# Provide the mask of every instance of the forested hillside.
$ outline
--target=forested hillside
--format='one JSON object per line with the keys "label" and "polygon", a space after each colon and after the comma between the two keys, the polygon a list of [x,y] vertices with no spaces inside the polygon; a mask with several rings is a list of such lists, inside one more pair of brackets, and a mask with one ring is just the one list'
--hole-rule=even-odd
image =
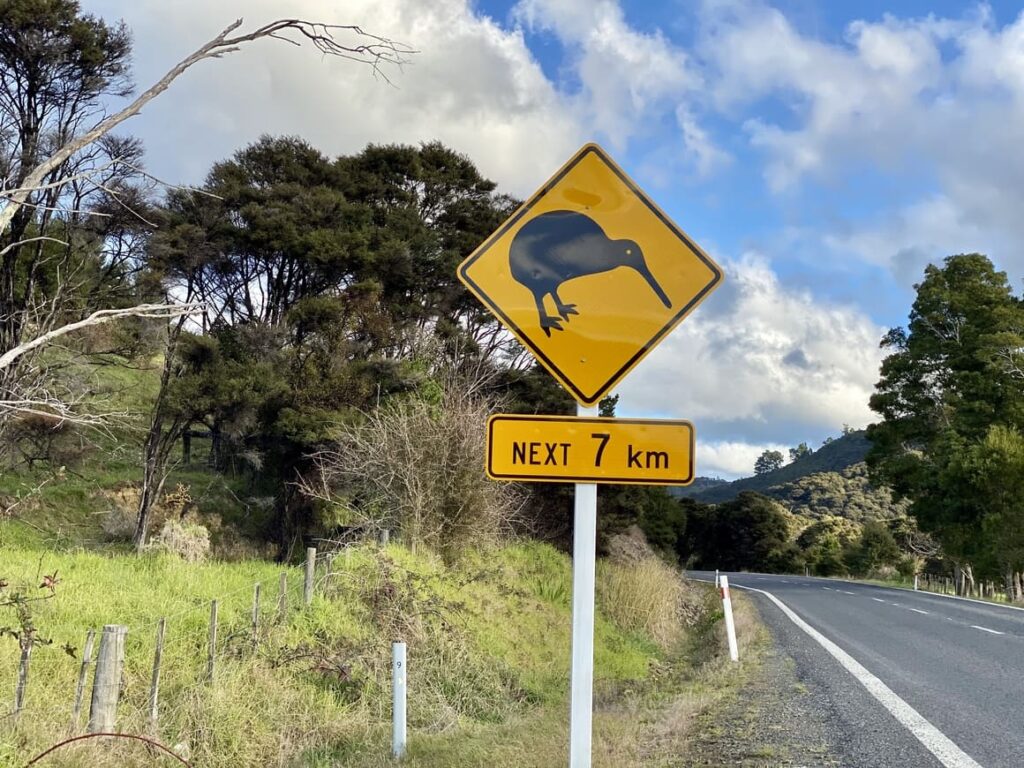
{"label": "forested hillside", "polygon": [[909,506],[906,501],[895,502],[888,488],[876,488],[869,479],[867,465],[862,461],[838,471],[817,472],[803,476],[792,482],[772,486],[765,491],[766,495],[781,501],[792,513],[815,519],[831,516],[841,517],[857,522],[894,519],[905,515]]}
{"label": "forested hillside", "polygon": [[683,498],[691,498],[706,503],[719,503],[733,499],[745,491],[754,491],[780,501],[791,513],[814,519],[832,515],[860,522],[878,519],[892,519],[906,514],[907,504],[894,502],[888,488],[879,488],[871,483],[864,460],[870,446],[863,431],[850,431],[837,438],[829,440],[816,451],[807,451],[790,462],[776,469],[731,482],[700,478],[691,486],[673,489],[673,493]]}
{"label": "forested hillside", "polygon": [[854,431],[827,442],[816,451],[809,452],[777,469],[726,483],[699,483],[676,490],[680,496],[694,498],[709,503],[716,503],[733,498],[743,491],[766,493],[773,487],[795,482],[811,474],[826,472],[839,472],[864,460],[870,446],[863,431]]}

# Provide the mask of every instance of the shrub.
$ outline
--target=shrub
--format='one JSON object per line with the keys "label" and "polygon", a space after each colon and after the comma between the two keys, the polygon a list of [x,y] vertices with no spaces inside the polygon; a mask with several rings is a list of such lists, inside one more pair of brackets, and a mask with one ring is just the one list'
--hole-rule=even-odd
{"label": "shrub", "polygon": [[210,551],[210,535],[208,529],[199,523],[173,519],[166,522],[152,544],[153,548],[174,554],[190,562],[197,562],[205,560],[208,556]]}
{"label": "shrub", "polygon": [[680,574],[655,555],[636,562],[624,564],[603,561],[599,563],[596,589],[598,602],[603,612],[618,626],[625,631],[643,633],[667,650],[679,637],[682,627],[680,612],[684,596],[684,587]]}
{"label": "shrub", "polygon": [[391,529],[411,548],[422,544],[443,553],[456,553],[469,544],[477,546],[496,542],[511,526],[519,512],[522,497],[513,485],[489,481],[484,474],[485,424],[492,408],[486,399],[473,393],[473,388],[450,374],[437,381],[428,396],[398,398],[367,414],[362,422],[344,427],[335,446],[316,455],[317,476],[303,491],[336,509],[336,520],[370,530]]}
{"label": "shrub", "polygon": [[101,515],[100,525],[107,538],[114,541],[128,541],[133,535],[137,524],[136,511],[124,505],[117,504]]}
{"label": "shrub", "polygon": [[859,540],[848,548],[844,557],[852,572],[859,574],[866,574],[884,566],[891,566],[897,563],[901,556],[898,546],[890,530],[881,521],[871,521],[864,526]]}

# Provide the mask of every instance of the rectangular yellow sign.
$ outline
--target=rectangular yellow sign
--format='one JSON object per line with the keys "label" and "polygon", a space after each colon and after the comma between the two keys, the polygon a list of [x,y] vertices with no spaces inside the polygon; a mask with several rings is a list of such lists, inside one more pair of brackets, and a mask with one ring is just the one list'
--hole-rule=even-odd
{"label": "rectangular yellow sign", "polygon": [[626,484],[687,485],[693,481],[695,437],[693,425],[687,421],[498,414],[489,418],[487,430],[487,474],[491,479],[540,482],[584,482]]}

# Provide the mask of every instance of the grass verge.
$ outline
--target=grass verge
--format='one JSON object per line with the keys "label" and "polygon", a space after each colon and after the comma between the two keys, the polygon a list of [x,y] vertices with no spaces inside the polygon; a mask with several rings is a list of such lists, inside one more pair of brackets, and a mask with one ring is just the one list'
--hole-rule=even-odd
{"label": "grass verge", "polygon": [[[301,607],[301,573],[288,570],[284,614],[278,611],[280,566],[264,561],[191,565],[165,554],[137,557],[80,551],[44,552],[32,547],[0,546],[0,576],[11,582],[3,594],[46,595],[38,586],[43,576],[56,572],[60,581],[53,597],[30,605],[39,638],[53,641],[33,651],[25,709],[17,719],[7,715],[15,686],[19,651],[13,639],[0,637],[0,692],[7,700],[0,718],[0,766],[22,766],[33,755],[77,729],[69,722],[85,630],[113,623],[129,626],[119,725],[124,732],[150,733],[200,766],[390,766],[390,642],[401,638],[409,645],[409,753],[402,765],[457,768],[485,765],[552,766],[566,762],[571,565],[565,556],[543,544],[522,543],[468,556],[455,565],[396,547],[360,547],[317,568],[317,594],[309,608]],[[686,584],[667,566],[648,563],[641,567],[603,563],[599,575],[599,602],[595,630],[595,766],[667,765],[685,744],[681,740],[696,714],[736,689],[750,660],[732,666],[722,654],[720,610],[712,589]],[[134,744],[75,745],[46,759],[46,766],[146,766],[168,761]],[[157,619],[168,617],[158,725],[148,721],[148,695]],[[220,621],[213,681],[206,676],[209,600],[218,598]],[[746,657],[755,632],[739,599],[736,623]],[[254,634],[252,626],[253,584],[262,583],[261,620]],[[0,612],[0,625],[17,623],[9,608]]]}

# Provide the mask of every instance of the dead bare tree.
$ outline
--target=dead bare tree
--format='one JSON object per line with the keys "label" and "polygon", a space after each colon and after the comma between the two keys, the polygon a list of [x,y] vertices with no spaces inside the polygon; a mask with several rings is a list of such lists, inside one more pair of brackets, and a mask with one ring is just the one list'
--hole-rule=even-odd
{"label": "dead bare tree", "polygon": [[13,364],[19,357],[47,344],[62,336],[87,327],[103,324],[112,320],[130,317],[170,319],[199,312],[203,309],[202,305],[196,304],[143,304],[132,307],[117,309],[97,310],[84,319],[55,328],[0,354],[0,371]]}

